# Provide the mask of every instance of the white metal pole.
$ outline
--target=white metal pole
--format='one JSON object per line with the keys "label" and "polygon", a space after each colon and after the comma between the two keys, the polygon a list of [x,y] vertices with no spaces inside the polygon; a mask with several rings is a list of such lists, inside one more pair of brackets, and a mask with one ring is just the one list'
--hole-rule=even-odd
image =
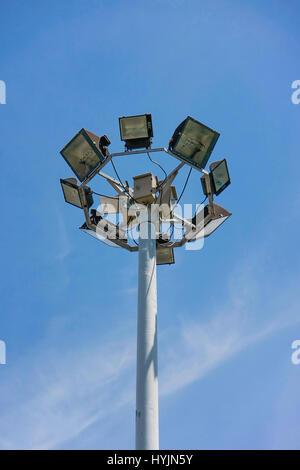
{"label": "white metal pole", "polygon": [[140,224],[139,251],[138,292],[137,346],[137,366],[136,389],[136,450],[155,450],[159,449],[158,391],[158,367],[157,344],[157,296],[156,273],[156,252],[155,221],[151,221],[151,211],[149,206],[146,215]]}

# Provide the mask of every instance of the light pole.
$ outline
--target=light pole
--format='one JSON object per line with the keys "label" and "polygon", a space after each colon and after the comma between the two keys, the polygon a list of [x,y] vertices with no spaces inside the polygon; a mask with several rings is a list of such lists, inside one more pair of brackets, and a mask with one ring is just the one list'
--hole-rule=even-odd
{"label": "light pole", "polygon": [[137,356],[136,379],[136,450],[154,450],[159,449],[159,429],[158,406],[158,364],[157,341],[157,293],[156,270],[156,248],[155,223],[151,218],[151,207],[149,206],[146,212],[146,216],[140,223],[139,251],[138,260],[138,307],[137,330]]}
{"label": "light pole", "polygon": [[[176,129],[169,144],[169,148],[150,148],[153,135],[151,114],[135,116],[119,118],[121,138],[125,143],[126,152],[109,153],[107,148],[110,142],[106,135],[100,137],[82,128],[63,149],[61,153],[80,181],[80,186],[74,178],[60,179],[65,201],[83,210],[86,222],[79,228],[84,232],[111,246],[124,248],[130,252],[138,251],[138,297],[136,387],[136,450],[159,450],[158,375],[157,328],[157,288],[156,273],[157,265],[174,263],[173,249],[210,235],[232,214],[213,202],[213,196],[221,193],[230,183],[226,159],[211,164],[209,174],[204,168],[220,134],[188,116]],[[178,199],[175,187],[171,186],[178,173],[185,164],[203,173],[201,180],[203,192],[210,202],[204,207],[201,205],[192,219],[186,219],[176,214],[174,210],[184,192],[190,173]],[[113,162],[113,157],[145,154],[165,172],[165,179],[161,182],[150,173],[134,176],[134,188],[129,187],[129,183],[123,184]],[[152,160],[149,154],[154,152],[162,152],[180,160],[180,164],[168,175],[158,163]],[[85,185],[97,175],[101,175],[118,193],[112,197],[97,193]],[[179,223],[182,228],[182,238],[175,239],[173,230],[166,238],[161,226],[167,222],[174,230],[174,224]],[[139,227],[139,242],[134,244],[128,242],[128,237],[134,225]],[[105,174],[101,171],[110,161],[118,179]],[[122,215],[122,221],[114,225],[105,215],[118,213]],[[100,195],[100,206],[96,209],[91,209],[93,202],[92,194]]]}

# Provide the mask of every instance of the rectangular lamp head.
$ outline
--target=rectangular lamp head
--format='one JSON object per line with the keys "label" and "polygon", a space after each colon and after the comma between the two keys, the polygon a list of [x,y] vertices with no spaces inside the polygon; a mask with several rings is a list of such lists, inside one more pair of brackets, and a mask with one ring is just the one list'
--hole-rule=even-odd
{"label": "rectangular lamp head", "polygon": [[86,233],[96,239],[104,243],[109,246],[119,248],[121,247],[109,239],[107,237],[107,232],[98,227],[96,231],[92,230],[88,227],[86,223],[85,223],[80,227],[79,227],[82,232]]}
{"label": "rectangular lamp head", "polygon": [[60,152],[63,157],[81,182],[85,180],[88,176],[105,158],[99,147],[100,138],[93,133],[82,128]]}
{"label": "rectangular lamp head", "polygon": [[205,167],[220,134],[214,130],[201,123],[193,118],[188,116],[176,129],[171,140],[170,150],[181,159],[195,168],[202,169]]}
{"label": "rectangular lamp head", "polygon": [[[80,208],[83,208],[82,203],[80,197],[78,183],[76,178],[69,178],[65,179],[60,179],[61,186],[63,191],[65,201],[68,203]],[[91,189],[88,187],[84,187],[88,208],[93,205],[93,198]]]}
{"label": "rectangular lamp head", "polygon": [[140,115],[124,117],[120,117],[119,120],[120,132],[121,140],[125,142],[125,147],[129,150],[140,148],[146,148],[150,147],[153,134],[152,119],[151,114],[143,114],[145,115]]}
{"label": "rectangular lamp head", "polygon": [[207,206],[195,215],[195,216],[191,221],[195,226],[195,228],[188,227],[184,237],[189,241],[193,241],[201,238],[205,238],[209,236],[222,224],[229,218],[232,214],[225,209],[220,206],[216,204],[211,205],[209,203]]}
{"label": "rectangular lamp head", "polygon": [[218,195],[231,183],[227,164],[226,159],[222,159],[224,160],[213,162],[210,166],[210,175],[212,190],[214,194]]}
{"label": "rectangular lamp head", "polygon": [[175,262],[174,255],[174,251],[172,247],[163,247],[160,245],[157,246],[156,255],[156,263],[157,265],[170,264],[174,264]]}

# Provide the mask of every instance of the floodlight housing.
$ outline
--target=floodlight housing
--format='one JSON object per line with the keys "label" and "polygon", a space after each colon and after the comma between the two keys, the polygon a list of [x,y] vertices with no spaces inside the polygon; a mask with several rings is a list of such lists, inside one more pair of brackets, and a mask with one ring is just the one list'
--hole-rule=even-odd
{"label": "floodlight housing", "polygon": [[[218,195],[231,183],[226,159],[224,159],[219,161],[211,163],[210,167],[210,171],[209,175],[211,192],[216,195]],[[201,177],[202,188],[205,195],[208,195],[208,190],[205,175]]]}
{"label": "floodlight housing", "polygon": [[174,264],[175,262],[174,255],[174,251],[172,247],[163,247],[162,245],[158,245],[157,247],[156,254],[156,263],[157,265],[170,264]]}
{"label": "floodlight housing", "polygon": [[94,170],[104,161],[105,157],[99,147],[100,142],[100,138],[95,134],[82,128],[60,152],[63,157],[81,182],[85,180],[92,171]]}
{"label": "floodlight housing", "polygon": [[[65,179],[60,179],[61,186],[63,191],[65,201],[70,204],[83,209],[83,206],[80,198],[78,182],[77,182],[76,178],[67,178]],[[85,185],[83,188],[85,192],[87,207],[91,207],[93,204],[93,199],[92,192],[90,188]]]}
{"label": "floodlight housing", "polygon": [[151,145],[151,138],[153,137],[153,133],[152,118],[151,114],[140,115],[123,117],[119,117],[119,123],[121,140],[125,142],[126,149],[131,150],[141,148],[149,148]]}
{"label": "floodlight housing", "polygon": [[108,147],[111,143],[111,142],[107,135],[105,133],[104,135],[100,137],[99,142],[99,146],[103,146]]}
{"label": "floodlight housing", "polygon": [[198,239],[207,237],[213,233],[217,228],[229,218],[232,214],[225,209],[220,206],[216,204],[208,204],[202,209],[190,220],[195,227],[188,226],[188,227],[185,233],[185,237],[187,241],[193,241]]}
{"label": "floodlight housing", "polygon": [[86,233],[96,239],[104,243],[109,246],[114,247],[120,248],[120,246],[113,242],[111,239],[107,238],[107,232],[101,229],[97,228],[97,232],[89,228],[85,222],[81,227],[79,227],[82,232]]}
{"label": "floodlight housing", "polygon": [[111,143],[111,142],[107,135],[105,133],[104,135],[100,137],[99,142],[99,148],[104,157],[106,157],[109,155],[108,148],[108,147]]}
{"label": "floodlight housing", "polygon": [[210,173],[212,192],[213,190],[214,194],[218,195],[231,183],[226,159],[223,159],[223,160],[211,163],[210,168]]}
{"label": "floodlight housing", "polygon": [[189,116],[176,128],[176,129],[170,141],[169,150],[186,163],[197,169],[202,169],[206,166],[207,162],[218,139],[220,134],[216,131],[208,127],[202,123]]}

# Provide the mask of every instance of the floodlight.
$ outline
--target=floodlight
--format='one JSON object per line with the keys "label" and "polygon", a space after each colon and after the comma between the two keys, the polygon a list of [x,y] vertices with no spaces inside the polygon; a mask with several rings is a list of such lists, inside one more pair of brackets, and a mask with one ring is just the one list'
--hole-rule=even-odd
{"label": "floodlight", "polygon": [[97,231],[92,230],[89,228],[88,227],[86,223],[85,223],[80,227],[79,227],[82,232],[86,233],[94,238],[99,240],[108,245],[108,246],[120,248],[121,247],[109,239],[107,237],[107,232],[103,231],[105,230],[97,229]]}
{"label": "floodlight", "polygon": [[[210,166],[210,171],[209,175],[211,191],[213,194],[218,195],[231,183],[227,165],[226,158],[220,161],[214,162]],[[205,175],[201,176],[201,181],[204,194],[208,195],[207,181]]]}
{"label": "floodlight", "polygon": [[194,227],[188,226],[188,227],[185,233],[185,238],[189,241],[193,241],[198,239],[207,237],[213,233],[217,228],[229,218],[232,214],[225,209],[220,206],[216,204],[208,204],[201,210],[197,213],[191,221]]}
{"label": "floodlight", "polygon": [[63,157],[72,169],[81,182],[85,180],[88,176],[105,158],[105,157],[100,149],[103,144],[100,143],[100,138],[93,133],[82,128],[60,152]]}
{"label": "floodlight", "polygon": [[213,162],[210,166],[210,170],[211,170],[210,174],[213,192],[217,195],[219,194],[231,183],[227,164],[226,159],[222,159],[224,160]]}
{"label": "floodlight", "polygon": [[156,255],[156,263],[157,265],[170,264],[174,264],[175,262],[174,255],[174,251],[172,247],[162,247],[161,245],[157,246]]}
{"label": "floodlight", "polygon": [[[78,182],[77,182],[76,178],[69,178],[65,179],[60,179],[61,184],[64,196],[66,202],[80,208],[83,208],[83,206],[80,198]],[[93,204],[93,198],[91,188],[84,186],[83,188],[85,192],[87,206],[89,209]]]}
{"label": "floodlight", "polygon": [[183,161],[198,169],[203,169],[205,166],[219,137],[219,133],[196,120],[189,115],[176,129],[169,144],[169,149]]}
{"label": "floodlight", "polygon": [[125,141],[125,145],[128,151],[129,150],[140,148],[149,148],[151,144],[151,139],[153,135],[152,119],[151,114],[143,114],[145,115],[140,115],[124,117],[120,117],[119,120],[120,132],[121,140]]}

